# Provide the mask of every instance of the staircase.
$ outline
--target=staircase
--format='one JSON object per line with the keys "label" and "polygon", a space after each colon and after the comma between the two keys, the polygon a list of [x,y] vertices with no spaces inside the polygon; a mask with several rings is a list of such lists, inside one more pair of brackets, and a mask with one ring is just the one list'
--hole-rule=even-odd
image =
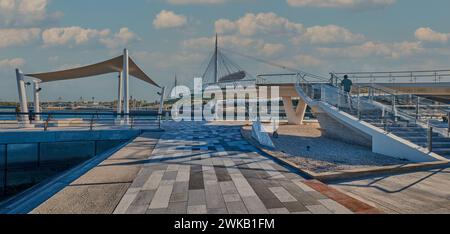
{"label": "staircase", "polygon": [[[377,128],[385,131],[410,142],[425,149],[431,149],[431,151],[445,158],[450,159],[450,138],[442,135],[436,132],[432,132],[432,147],[429,146],[429,131],[424,124],[417,124],[416,121],[410,121],[414,118],[394,114],[392,110],[392,106],[386,106],[388,99],[381,97],[378,103],[376,98],[371,100],[367,97],[360,97],[358,106],[358,99],[352,95],[352,105],[349,105],[347,101],[343,101],[346,97],[339,93],[339,89],[327,84],[306,84],[297,84],[296,89],[301,97],[308,96],[307,103],[310,104],[323,102],[338,108],[339,110],[351,115]],[[314,90],[313,95],[311,95],[311,90]],[[323,92],[327,92],[325,95]]]}

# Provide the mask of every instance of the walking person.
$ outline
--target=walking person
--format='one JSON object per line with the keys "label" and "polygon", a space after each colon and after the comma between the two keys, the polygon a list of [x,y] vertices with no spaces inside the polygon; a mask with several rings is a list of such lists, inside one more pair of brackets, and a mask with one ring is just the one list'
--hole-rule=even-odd
{"label": "walking person", "polygon": [[351,95],[353,84],[353,83],[348,77],[348,75],[345,75],[344,78],[341,83],[341,86],[343,89],[346,100],[346,103],[349,104],[350,110],[352,110],[352,100]]}

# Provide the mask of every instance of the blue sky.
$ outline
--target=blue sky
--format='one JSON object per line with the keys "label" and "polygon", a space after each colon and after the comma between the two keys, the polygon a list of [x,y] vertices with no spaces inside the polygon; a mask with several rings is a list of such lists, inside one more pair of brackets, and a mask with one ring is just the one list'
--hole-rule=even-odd
{"label": "blue sky", "polygon": [[[331,71],[360,71],[449,68],[450,20],[450,1],[444,0],[281,0],[135,0],[131,1],[117,0],[0,0],[0,100],[17,100],[14,68],[18,67],[27,73],[57,70],[97,62],[119,55],[124,47],[129,48],[131,55],[148,74],[161,85],[171,85],[176,73],[183,84],[192,85],[193,77],[202,74],[212,47],[212,37],[216,31],[220,34],[221,46],[300,69],[326,76]],[[87,79],[43,84],[43,100],[55,100],[60,97],[66,100],[76,100],[80,97],[89,98],[94,97],[98,100],[114,100],[117,90],[116,73]],[[135,98],[155,101],[157,89],[133,78],[131,92]],[[280,71],[279,69],[256,63],[230,54],[231,58],[251,74]]]}

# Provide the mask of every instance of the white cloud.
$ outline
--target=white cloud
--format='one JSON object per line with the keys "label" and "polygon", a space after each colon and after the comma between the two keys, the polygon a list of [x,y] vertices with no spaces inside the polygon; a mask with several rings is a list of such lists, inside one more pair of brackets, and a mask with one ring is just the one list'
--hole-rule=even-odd
{"label": "white cloud", "polygon": [[167,2],[176,5],[180,5],[197,4],[218,4],[223,3],[226,1],[224,0],[167,0]]}
{"label": "white cloud", "polygon": [[0,48],[4,48],[8,47],[25,45],[26,44],[35,40],[39,38],[40,32],[41,30],[37,28],[32,28],[28,29],[0,29]]}
{"label": "white cloud", "polygon": [[287,60],[286,59],[278,61],[275,63],[282,64],[287,67],[294,67],[292,68],[301,67],[315,67],[319,66],[323,64],[323,62],[317,58],[314,57],[310,55],[304,54],[298,54]]}
{"label": "white cloud", "polygon": [[310,7],[331,8],[376,8],[388,6],[394,4],[397,0],[287,0],[287,2],[290,6],[297,7]]}
{"label": "white cloud", "polygon": [[20,58],[15,58],[11,59],[6,59],[0,60],[0,68],[4,69],[17,68],[22,66],[27,62],[24,59]]}
{"label": "white cloud", "polygon": [[109,29],[99,30],[78,27],[77,25],[73,27],[58,28],[54,28],[46,29],[42,34],[42,38],[45,46],[49,47],[54,46],[58,46],[67,45],[71,46],[84,44],[94,39],[104,38],[109,35],[110,31]]}
{"label": "white cloud", "polygon": [[178,52],[174,54],[170,54],[159,52],[154,52],[142,51],[135,54],[135,58],[139,60],[138,63],[141,64],[146,64],[150,67],[153,67],[157,69],[163,70],[171,68],[172,69],[179,69],[181,64],[184,70],[187,67],[193,67],[198,68],[199,64],[204,60],[206,55],[198,53],[187,52],[185,51]]}
{"label": "white cloud", "polygon": [[172,28],[181,27],[187,24],[187,19],[186,17],[182,15],[178,15],[172,11],[162,10],[156,17],[153,22],[154,27],[158,29],[168,28]]}
{"label": "white cloud", "polygon": [[126,28],[121,28],[119,32],[115,34],[112,38],[102,38],[101,37],[100,42],[110,48],[115,49],[113,48],[123,47],[130,43],[134,41],[139,40],[139,38],[136,34],[125,27]]}
{"label": "white cloud", "polygon": [[256,35],[275,36],[286,35],[290,36],[293,43],[297,45],[303,42],[314,44],[347,43],[361,42],[366,38],[362,35],[353,33],[348,29],[334,25],[316,26],[305,28],[303,24],[290,21],[288,19],[278,16],[274,13],[261,13],[257,14],[249,13],[235,21],[232,21],[228,19],[220,19],[215,22],[215,26],[216,32],[225,35],[229,34],[240,35],[248,37],[258,36]]}
{"label": "white cloud", "polygon": [[406,42],[386,43],[382,43],[374,42],[370,41],[363,44],[349,47],[341,48],[318,48],[318,50],[322,56],[344,58],[365,58],[373,56],[377,56],[397,59],[403,57],[411,56],[425,51],[420,42]]}
{"label": "white cloud", "polygon": [[232,21],[227,19],[220,19],[216,21],[215,26],[216,32],[223,34],[232,33],[238,33],[245,36],[252,36],[256,34],[270,34],[274,35],[293,34],[297,34],[303,32],[303,25],[301,24],[292,22],[285,18],[276,15],[275,13],[270,12],[268,13],[261,13],[257,14],[249,13],[244,16],[236,21]]}
{"label": "white cloud", "polygon": [[345,28],[334,25],[328,25],[326,26],[315,26],[307,28],[305,33],[292,39],[292,42],[297,45],[303,42],[307,42],[313,44],[321,44],[342,43],[350,43],[361,42],[366,38],[360,34],[354,34],[349,30]]}
{"label": "white cloud", "polygon": [[265,43],[260,50],[261,50],[261,54],[262,53],[265,55],[270,56],[276,54],[278,54],[284,51],[285,50],[285,46],[283,44],[273,43]]}
{"label": "white cloud", "polygon": [[450,39],[450,33],[443,33],[437,32],[433,30],[430,28],[423,28],[423,27],[416,30],[415,35],[416,39],[421,40],[419,41],[434,42],[438,42],[445,43],[449,41]]}
{"label": "white cloud", "polygon": [[[268,43],[261,39],[255,39],[247,37],[236,35],[227,35],[219,38],[219,42],[220,46],[229,49],[239,51],[243,51],[252,54],[260,55],[265,56],[270,56],[278,54],[285,50],[285,46],[283,44],[275,43]],[[182,42],[182,46],[186,49],[202,49],[211,50],[213,47],[215,38],[211,37],[202,37],[200,38],[190,39]]]}
{"label": "white cloud", "polygon": [[35,25],[47,20],[61,17],[61,13],[59,12],[51,14],[48,14],[47,9],[50,0],[0,0],[0,23],[4,25],[10,26],[14,26]]}

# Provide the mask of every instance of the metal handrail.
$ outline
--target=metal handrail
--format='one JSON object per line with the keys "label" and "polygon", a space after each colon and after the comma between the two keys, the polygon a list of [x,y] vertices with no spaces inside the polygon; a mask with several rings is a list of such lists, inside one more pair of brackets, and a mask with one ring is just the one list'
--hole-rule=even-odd
{"label": "metal handrail", "polygon": [[[137,126],[154,126],[159,128],[161,126],[157,117],[154,113],[134,113],[126,114],[91,112],[65,112],[61,113],[55,112],[44,112],[40,113],[36,113],[44,117],[44,122],[32,122],[35,120],[30,120],[30,124],[35,124],[35,128],[41,126],[46,131],[50,130],[50,126],[53,121],[60,121],[65,126],[56,126],[56,128],[64,127],[67,128],[86,128],[92,131],[98,126],[105,127],[112,126],[110,127],[123,126],[121,121],[119,124],[117,121],[119,116],[131,116],[132,124],[131,128],[135,128]],[[0,116],[8,116],[12,120],[0,121],[0,128],[10,129],[20,127],[16,125],[22,123],[22,120],[16,118],[18,116],[24,116],[32,114],[30,113],[2,112],[0,112]],[[79,119],[79,121],[72,121],[72,119]],[[67,119],[71,119],[71,121],[66,121]]]}

